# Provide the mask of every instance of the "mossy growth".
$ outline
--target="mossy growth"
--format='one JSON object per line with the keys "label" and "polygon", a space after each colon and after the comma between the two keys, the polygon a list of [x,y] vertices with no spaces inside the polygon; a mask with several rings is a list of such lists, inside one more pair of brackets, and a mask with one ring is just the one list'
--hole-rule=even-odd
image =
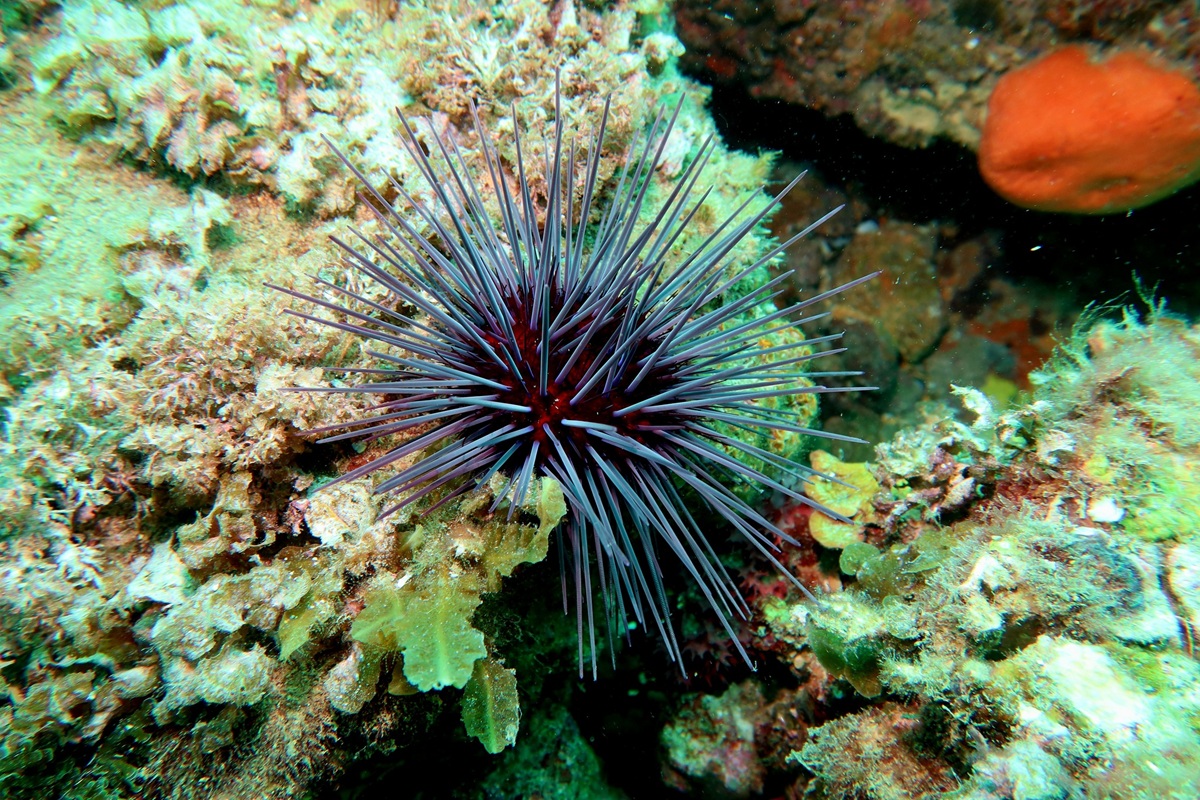
{"label": "mossy growth", "polygon": [[1200,526],[1200,486],[1191,467],[1200,449],[1200,433],[1194,422],[1194,410],[1200,403],[1199,332],[1181,320],[1168,316],[1160,304],[1148,299],[1149,313],[1141,320],[1131,308],[1117,321],[1087,319],[1048,365],[1030,376],[1040,399],[1052,405],[1062,420],[1062,428],[1079,444],[1080,474],[1094,489],[1101,489],[1128,513],[1118,523],[1126,532],[1150,541],[1186,537]]}
{"label": "mossy growth", "polygon": [[953,543],[949,534],[939,529],[929,529],[910,544],[901,543],[882,550],[865,543],[853,543],[844,550],[839,560],[839,569],[846,575],[855,575],[857,588],[876,600],[909,594],[922,584],[925,575],[937,569],[946,561]]}
{"label": "mossy growth", "polygon": [[[803,638],[821,664],[832,676],[847,680],[860,694],[869,697],[877,696],[882,690],[881,672],[886,661],[895,657],[898,651],[906,648],[903,640],[911,637],[911,615],[901,602],[890,598],[887,603],[879,603],[860,592],[848,591],[826,597],[820,605],[808,607],[802,630]],[[796,615],[776,614],[771,628],[782,638],[795,640],[800,632],[793,620],[798,621]]]}
{"label": "mossy growth", "polygon": [[1141,471],[1143,480],[1130,486],[1128,500],[1132,508],[1121,522],[1125,530],[1143,539],[1157,541],[1174,538],[1185,538],[1200,528],[1200,481],[1195,472],[1195,462],[1189,457],[1172,453],[1160,453]]}
{"label": "mossy growth", "polygon": [[903,800],[920,797],[943,797],[958,786],[958,779],[948,765],[916,751],[909,742],[896,738],[897,728],[911,728],[914,720],[913,710],[888,701],[855,714],[839,718],[809,731],[809,740],[800,751],[794,751],[789,757],[817,775],[809,786],[810,796],[836,798],[871,798],[875,800]]}

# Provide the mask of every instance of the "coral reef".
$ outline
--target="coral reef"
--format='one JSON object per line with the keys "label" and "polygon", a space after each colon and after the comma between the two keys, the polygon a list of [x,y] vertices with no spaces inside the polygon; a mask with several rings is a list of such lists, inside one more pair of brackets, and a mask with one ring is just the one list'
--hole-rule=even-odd
{"label": "coral reef", "polygon": [[[988,31],[957,19],[951,2],[910,3],[876,0],[869,2],[826,5],[681,2],[675,11],[680,40],[688,47],[681,60],[685,66],[718,81],[742,83],[754,96],[779,98],[832,114],[852,114],[858,126],[870,134],[910,146],[924,146],[940,136],[968,145],[977,143],[992,74],[997,66],[1013,63],[1020,53],[1002,34],[1008,30]],[[996,13],[1004,15],[1003,4],[995,3]]]}
{"label": "coral reef", "polygon": [[[971,426],[945,419],[880,446],[872,496],[855,502],[863,540],[835,541],[843,589],[815,604],[772,596],[755,601],[763,622],[755,632],[758,652],[773,651],[801,686],[773,697],[741,689],[731,719],[769,719],[753,736],[706,744],[712,725],[685,709],[663,735],[671,766],[698,763],[675,754],[680,747],[700,748],[711,760],[686,768],[703,779],[722,779],[719,764],[763,763],[780,739],[793,739],[791,770],[775,768],[812,797],[1187,797],[1195,794],[1200,732],[1194,724],[1200,695],[1200,666],[1194,650],[1194,543],[1198,528],[1190,489],[1176,483],[1179,462],[1196,463],[1196,440],[1184,419],[1196,409],[1194,353],[1200,332],[1155,307],[1144,322],[1133,316],[1086,324],[1033,379],[1038,388],[1025,404],[997,413],[981,392],[963,389],[961,399],[978,416]],[[1167,504],[1179,510],[1179,517],[1158,517]],[[726,779],[728,797],[746,793]],[[814,526],[806,513],[794,524]]]}
{"label": "coral reef", "polygon": [[[674,38],[664,33],[633,42],[638,14],[624,7],[606,15],[568,2],[570,13],[550,15],[541,4],[520,2],[489,8],[453,0],[418,6],[384,3],[375,8],[350,0],[296,7],[289,3],[179,2],[158,9],[124,5],[114,0],[68,3],[52,21],[57,33],[29,51],[32,84],[53,102],[57,118],[73,134],[110,143],[141,162],[196,178],[213,175],[241,188],[265,187],[282,195],[293,208],[324,217],[347,212],[356,204],[354,179],[321,141],[330,136],[382,190],[390,177],[402,183],[417,171],[394,136],[394,109],[433,110],[438,128],[465,123],[471,97],[501,117],[513,98],[542,97],[542,113],[548,111],[554,65],[561,63],[569,83],[590,94],[593,106],[572,111],[590,118],[603,103],[602,89],[622,86],[610,132],[626,142],[661,91],[646,85],[647,71],[663,72]],[[606,160],[600,178],[610,176],[616,161]],[[502,132],[516,124],[510,120],[495,127]],[[649,4],[642,16],[659,13]],[[513,47],[526,55],[511,59]]]}
{"label": "coral reef", "polygon": [[[679,622],[690,683],[641,635],[605,658],[599,683],[576,682],[576,625],[561,614],[553,529],[565,512],[559,486],[547,480],[510,519],[486,513],[501,485],[490,483],[435,509],[433,496],[387,519],[366,483],[327,484],[388,451],[388,441],[315,445],[305,431],[363,417],[367,401],[280,390],[329,380],[324,370],[373,364],[360,342],[288,317],[264,281],[335,300],[312,276],[377,302],[387,299],[338,263],[329,233],[379,229],[321,136],[329,135],[398,211],[409,210],[390,182],[418,191],[414,164],[396,138],[395,106],[459,147],[473,175],[486,167],[467,106],[473,98],[505,164],[513,164],[512,130],[544,131],[554,114],[554,69],[561,69],[568,128],[586,129],[612,93],[609,138],[599,154],[597,185],[612,193],[635,134],[647,132],[659,101],[684,97],[676,132],[646,183],[649,198],[665,198],[715,127],[705,89],[680,73],[678,65],[855,119],[868,133],[916,147],[944,137],[976,148],[992,86],[1039,54],[1082,40],[1098,52],[1155,50],[1167,65],[1194,65],[1200,41],[1187,4],[1121,2],[748,4],[533,2],[150,2],[18,0],[0,5],[0,653],[0,796],[16,798],[328,797],[383,789],[433,797],[623,797],[670,789],[698,796],[806,796],[820,798],[1197,797],[1200,756],[1200,542],[1197,538],[1197,328],[1164,312],[1090,315],[1045,366],[1053,331],[1074,314],[1024,290],[994,269],[1010,246],[998,233],[869,206],[851,189],[805,180],[767,227],[752,229],[729,258],[747,264],[831,207],[849,205],[823,232],[730,294],[735,298],[790,269],[807,293],[883,268],[879,300],[834,305],[827,323],[847,336],[879,390],[856,406],[825,402],[827,429],[886,442],[815,451],[798,435],[753,442],[839,478],[812,491],[850,521],[830,522],[779,497],[742,496],[800,542],[780,558],[822,601],[804,601],[763,557],[716,548],[751,608],[729,637],[714,620],[688,611]],[[715,185],[677,245],[693,250],[771,176],[772,154],[734,154],[718,141],[701,183]],[[699,598],[664,569],[662,588],[686,610]],[[535,134],[524,157],[540,165],[549,144]],[[806,420],[818,412],[808,401],[782,410]],[[794,333],[776,331],[762,346],[788,345]],[[735,657],[740,643],[759,667],[754,674]]]}
{"label": "coral reef", "polygon": [[[1051,290],[1033,291],[1013,280],[998,264],[1005,256],[994,233],[967,236],[952,224],[933,222],[920,225],[888,217],[885,211],[814,182],[784,204],[771,226],[781,238],[794,232],[806,213],[825,202],[848,202],[848,208],[816,232],[812,241],[789,252],[777,271],[791,270],[799,284],[813,292],[835,286],[875,269],[881,273],[874,291],[878,300],[867,303],[835,297],[821,332],[843,332],[848,354],[828,359],[839,368],[863,370],[876,391],[854,394],[823,397],[823,429],[881,442],[924,417],[927,402],[957,405],[950,386],[955,383],[980,387],[1000,408],[1009,404],[1019,390],[1029,388],[1029,372],[1044,362],[1056,344],[1055,331],[1068,329],[1077,312]],[[864,461],[873,457],[871,446],[838,444],[843,460]],[[780,169],[785,177],[797,167],[788,164]]]}
{"label": "coral reef", "polygon": [[[593,119],[613,89],[608,139],[597,157],[597,187],[608,192],[636,131],[646,132],[659,97],[683,97],[680,121],[646,188],[656,197],[680,175],[714,126],[702,109],[704,93],[675,72],[676,41],[656,24],[663,10],[512,4],[490,11],[456,3],[364,9],[352,3],[128,5],[101,0],[63,6],[32,5],[4,42],[1,143],[6,153],[1,254],[0,367],[4,421],[0,439],[0,604],[6,615],[0,630],[0,787],[12,798],[82,792],[111,796],[292,796],[440,725],[484,753],[511,749],[549,663],[572,652],[571,636],[546,635],[516,651],[505,646],[520,626],[490,600],[520,565],[541,561],[565,508],[556,484],[544,481],[511,521],[486,513],[498,484],[429,511],[436,498],[381,521],[379,501],[361,483],[319,490],[332,476],[380,455],[382,442],[315,450],[302,431],[363,416],[365,404],[280,390],[322,381],[320,367],[363,365],[369,356],[337,332],[308,335],[272,301],[263,281],[299,286],[305,273],[374,297],[332,260],[323,216],[350,213],[370,232],[373,225],[320,136],[332,136],[376,182],[412,183],[414,165],[395,140],[397,105],[459,141],[470,169],[483,170],[482,151],[465,135],[468,97],[476,99],[489,130],[535,129],[553,110],[554,67],[560,65],[569,119]],[[766,178],[769,159],[730,154],[720,146],[711,149],[709,170],[723,177],[676,246],[694,249]],[[774,243],[767,231],[752,227],[731,255],[748,263]],[[545,144],[534,136],[524,157],[538,164]],[[513,40],[529,44],[520,60],[506,52]],[[502,138],[498,155],[512,161],[511,138]]]}

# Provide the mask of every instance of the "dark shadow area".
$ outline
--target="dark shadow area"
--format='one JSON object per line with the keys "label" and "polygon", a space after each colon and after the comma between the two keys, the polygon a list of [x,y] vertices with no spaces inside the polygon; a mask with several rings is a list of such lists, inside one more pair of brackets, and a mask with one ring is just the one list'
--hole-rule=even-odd
{"label": "dark shadow area", "polygon": [[714,86],[711,110],[727,146],[747,151],[777,150],[790,159],[811,164],[824,180],[843,186],[872,205],[879,213],[919,223],[934,221],[956,223],[963,239],[990,229],[1002,232],[1004,259],[998,267],[1009,280],[1050,283],[1074,296],[1078,305],[1120,299],[1134,289],[1133,273],[1173,310],[1193,317],[1200,308],[1200,283],[1192,274],[1199,250],[1195,219],[1200,205],[1200,184],[1152,205],[1123,215],[1078,216],[1031,211],[1014,206],[993,193],[978,174],[974,152],[942,140],[925,149],[908,149],[866,136],[849,117],[830,119],[821,113],[779,101],[754,99],[738,87]]}

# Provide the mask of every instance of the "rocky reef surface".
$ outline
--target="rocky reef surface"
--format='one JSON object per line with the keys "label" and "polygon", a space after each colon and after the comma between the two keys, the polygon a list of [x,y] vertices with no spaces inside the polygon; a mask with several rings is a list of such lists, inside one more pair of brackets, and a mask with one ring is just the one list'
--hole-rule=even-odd
{"label": "rocky reef surface", "polygon": [[[365,400],[280,391],[327,380],[322,368],[370,363],[357,341],[282,314],[287,302],[264,281],[313,292],[313,276],[368,293],[336,260],[327,235],[376,224],[322,137],[328,135],[402,212],[388,179],[408,186],[417,171],[398,141],[395,107],[458,142],[471,169],[483,169],[468,110],[472,99],[509,160],[504,131],[544,129],[554,112],[554,70],[561,70],[567,124],[585,131],[611,93],[612,115],[598,182],[613,186],[635,132],[648,130],[659,101],[684,104],[648,191],[664,193],[716,124],[704,106],[710,90],[680,73],[688,4],[632,3],[147,2],[0,3],[0,771],[4,797],[131,798],[331,797],[403,782],[412,797],[810,796],[815,797],[1195,797],[1200,750],[1200,677],[1193,640],[1200,629],[1200,545],[1196,541],[1196,329],[1151,303],[1143,317],[1115,309],[1078,314],[985,273],[1000,245],[990,236],[957,237],[952,225],[881,217],[843,189],[809,181],[735,256],[747,260],[844,199],[852,206],[784,262],[806,290],[885,270],[873,290],[834,306],[831,323],[861,335],[845,367],[866,369],[882,388],[866,406],[824,409],[828,428],[886,441],[882,446],[830,453],[789,440],[779,446],[844,482],[812,484],[811,495],[852,520],[839,523],[768,497],[758,498],[802,544],[784,549],[786,565],[822,598],[806,602],[766,564],[733,548],[726,557],[754,611],[739,633],[759,669],[752,675],[688,589],[667,579],[680,598],[686,677],[640,635],[593,684],[576,681],[574,623],[561,617],[553,530],[567,510],[550,480],[511,519],[486,513],[495,485],[428,513],[429,502],[383,520],[369,480],[316,490],[379,453],[383,443],[317,445],[303,431],[363,415]],[[677,246],[684,253],[772,177],[772,154],[748,155],[717,146],[705,177],[715,188]],[[967,86],[936,131],[971,143],[980,92]],[[956,4],[986,28],[990,5]],[[991,303],[967,313],[986,278]],[[903,19],[886,29],[907,43]],[[546,152],[533,135],[531,163]]]}
{"label": "rocky reef surface", "polygon": [[931,407],[928,423],[904,431],[880,447],[873,465],[842,464],[818,450],[811,459],[853,487],[829,487],[851,525],[804,513],[792,516],[792,530],[809,534],[821,559],[795,553],[794,570],[835,584],[818,605],[760,590],[758,620],[747,633],[753,650],[787,665],[790,675],[772,695],[750,680],[685,705],[662,735],[668,758],[682,787],[719,786],[726,796],[748,796],[782,775],[796,775],[795,796],[892,798],[941,796],[957,798],[1194,797],[1199,763],[1196,554],[1197,506],[1189,475],[1197,454],[1191,415],[1198,329],[1154,310],[1148,317],[1086,322],[1045,367],[1030,376],[1037,387],[1026,402],[1000,412],[977,389],[958,390],[975,421],[966,425]]}
{"label": "rocky reef surface", "polygon": [[[1023,0],[1014,3],[991,0],[871,0],[841,3],[763,2],[681,0],[675,7],[678,35],[687,47],[684,63],[716,81],[740,84],[757,97],[776,98],[834,115],[851,114],[858,126],[872,136],[912,147],[926,146],[943,137],[975,150],[984,134],[989,98],[1002,77],[1069,43],[1082,44],[1098,55],[1122,52],[1172,65],[1194,80],[1200,61],[1200,39],[1191,5],[1163,2],[1092,0]],[[1146,72],[1141,87],[1151,92],[1169,74]],[[1087,120],[1099,136],[1106,119]],[[1053,81],[1042,84],[1044,93],[1053,90]]]}

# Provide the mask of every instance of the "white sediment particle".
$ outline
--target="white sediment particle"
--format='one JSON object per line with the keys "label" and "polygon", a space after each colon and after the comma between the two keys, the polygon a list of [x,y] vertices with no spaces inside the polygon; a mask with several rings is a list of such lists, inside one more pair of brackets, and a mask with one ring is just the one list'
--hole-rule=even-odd
{"label": "white sediment particle", "polygon": [[1090,501],[1086,514],[1095,521],[1105,523],[1114,523],[1119,521],[1125,516],[1125,512],[1110,496]]}
{"label": "white sediment particle", "polygon": [[967,578],[960,586],[961,590],[979,592],[984,585],[991,591],[1009,587],[1013,585],[1013,579],[1009,570],[998,560],[990,554],[984,554],[976,562]]}

